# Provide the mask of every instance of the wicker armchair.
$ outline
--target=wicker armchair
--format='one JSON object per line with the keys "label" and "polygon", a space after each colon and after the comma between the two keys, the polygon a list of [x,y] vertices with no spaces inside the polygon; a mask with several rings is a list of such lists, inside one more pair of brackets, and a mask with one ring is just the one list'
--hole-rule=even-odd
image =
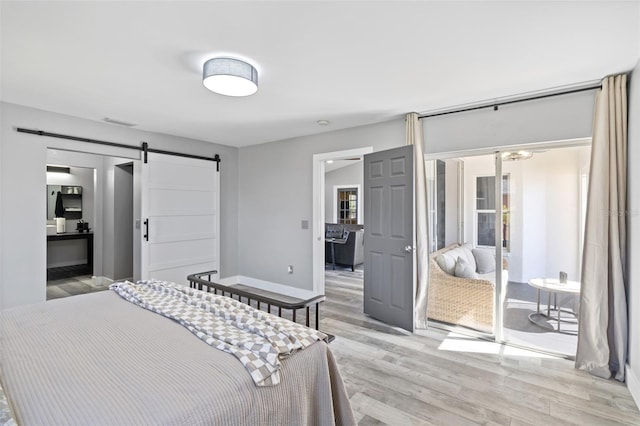
{"label": "wicker armchair", "polygon": [[[457,243],[430,254],[427,315],[429,319],[467,327],[482,331],[493,332],[495,284],[491,280],[481,279],[461,278],[449,274],[442,270],[436,261],[437,255],[460,246]],[[502,264],[506,269],[506,261]]]}

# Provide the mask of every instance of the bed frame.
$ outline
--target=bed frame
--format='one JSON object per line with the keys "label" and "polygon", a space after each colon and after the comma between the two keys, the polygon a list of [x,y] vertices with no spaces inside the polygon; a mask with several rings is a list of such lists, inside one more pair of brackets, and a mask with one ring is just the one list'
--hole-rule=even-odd
{"label": "bed frame", "polygon": [[[306,317],[305,326],[310,327],[310,307],[315,303],[315,329],[319,330],[319,304],[325,301],[325,295],[320,295],[307,299],[301,299],[280,294],[240,284],[229,285],[225,285],[212,281],[212,276],[217,274],[217,270],[203,272],[189,275],[187,278],[191,287],[208,292],[213,291],[215,295],[220,291],[223,296],[236,297],[239,301],[243,302],[243,298],[246,299],[246,303],[250,305],[252,301],[257,301],[257,309],[261,310],[261,305],[266,304],[268,313],[271,313],[271,306],[278,308],[278,316],[282,318],[282,310],[292,310],[292,319],[296,323],[296,314],[298,309],[305,309],[306,313]],[[329,342],[333,340],[335,336],[329,335]]]}

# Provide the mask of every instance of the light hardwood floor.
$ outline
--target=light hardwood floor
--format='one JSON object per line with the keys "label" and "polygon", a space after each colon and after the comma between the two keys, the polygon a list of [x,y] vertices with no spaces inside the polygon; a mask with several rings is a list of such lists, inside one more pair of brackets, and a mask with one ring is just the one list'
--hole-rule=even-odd
{"label": "light hardwood floor", "polygon": [[96,285],[90,275],[84,275],[55,280],[47,281],[46,294],[47,300],[62,298],[72,296],[100,291],[104,291],[108,289],[108,285]]}
{"label": "light hardwood floor", "polygon": [[625,385],[611,380],[602,380],[574,368],[572,361],[527,352],[432,329],[409,336],[362,314],[362,280],[345,271],[326,272],[326,301],[320,309],[322,330],[337,335],[330,347],[337,358],[359,425],[385,424],[394,425],[414,424],[437,425],[640,425],[640,414]]}

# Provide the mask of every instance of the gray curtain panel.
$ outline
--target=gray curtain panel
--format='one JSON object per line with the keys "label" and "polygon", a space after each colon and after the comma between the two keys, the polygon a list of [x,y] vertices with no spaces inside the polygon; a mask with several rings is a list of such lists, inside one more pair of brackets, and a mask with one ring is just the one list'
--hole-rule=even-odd
{"label": "gray curtain panel", "polygon": [[424,146],[422,132],[422,125],[416,113],[408,113],[406,119],[406,145],[414,145],[415,201],[415,220],[417,275],[415,303],[415,328],[420,329],[427,329],[427,290],[429,270],[428,247],[428,222],[426,195],[426,178],[424,156]]}
{"label": "gray curtain panel", "polygon": [[627,111],[626,75],[618,75],[605,78],[596,96],[594,115],[592,147],[582,265],[578,342],[575,366],[600,377],[609,378],[613,375],[616,380],[624,381],[628,339],[625,250],[626,242]]}

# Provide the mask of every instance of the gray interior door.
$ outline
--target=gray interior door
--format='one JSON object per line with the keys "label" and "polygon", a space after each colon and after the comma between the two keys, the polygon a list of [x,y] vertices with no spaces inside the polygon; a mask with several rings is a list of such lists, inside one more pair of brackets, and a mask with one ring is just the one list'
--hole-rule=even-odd
{"label": "gray interior door", "polygon": [[364,155],[364,198],[365,202],[364,215],[364,313],[383,322],[414,332],[414,297],[415,293],[413,235],[414,219],[413,198],[413,145]]}

